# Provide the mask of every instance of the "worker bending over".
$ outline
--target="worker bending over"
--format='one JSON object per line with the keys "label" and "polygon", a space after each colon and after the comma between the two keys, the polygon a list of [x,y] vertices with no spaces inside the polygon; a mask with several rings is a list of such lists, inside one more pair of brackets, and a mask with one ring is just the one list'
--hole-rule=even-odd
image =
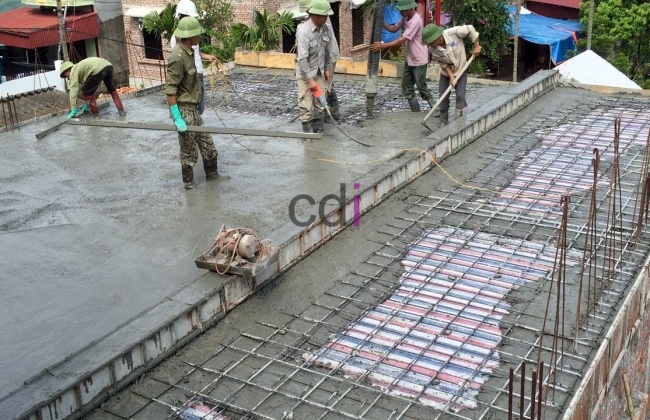
{"label": "worker bending over", "polygon": [[323,81],[329,84],[332,77],[332,71],[330,47],[330,39],[333,35],[326,25],[327,17],[333,14],[330,4],[327,0],[314,0],[308,10],[309,19],[298,25],[296,32],[297,56],[296,75],[299,101],[303,131],[307,133],[318,133],[323,132],[323,107],[314,95],[319,91],[324,93]]}
{"label": "worker bending over", "polygon": [[201,93],[200,82],[195,63],[193,46],[198,44],[199,38],[203,31],[197,19],[192,17],[185,17],[180,20],[173,36],[179,37],[179,42],[171,52],[167,68],[167,82],[164,90],[173,120],[179,133],[181,172],[185,189],[193,190],[194,173],[193,168],[198,159],[197,147],[202,157],[207,180],[220,178],[225,180],[231,177],[218,174],[217,161],[218,153],[210,134],[204,133],[187,131],[187,124],[194,126],[203,126],[203,121],[198,109]]}
{"label": "worker bending over", "polygon": [[[102,58],[96,57],[89,57],[75,64],[68,61],[62,62],[60,70],[60,77],[69,79],[69,94],[71,109],[67,119],[69,119],[89,110],[94,118],[99,116],[99,110],[96,102],[95,93],[102,81],[110,94],[121,117],[126,115],[119,95],[116,90],[113,78],[114,70],[112,64],[108,61]],[[77,109],[77,98],[80,85],[86,104],[84,107]]]}
{"label": "worker bending over", "polygon": [[[326,96],[326,101],[333,119],[337,120],[340,119],[340,110],[337,95],[333,85],[333,79],[337,61],[340,57],[340,51],[331,21],[328,16],[325,24],[330,32],[330,59],[332,71],[332,78],[327,89]],[[299,0],[299,11],[303,13],[307,12],[313,3],[313,0]],[[303,21],[310,19],[307,16]],[[325,115],[325,120],[327,120],[327,115]]]}
{"label": "worker bending over", "polygon": [[[472,25],[464,25],[445,29],[430,23],[424,29],[422,33],[422,42],[428,46],[433,62],[439,63],[441,70],[439,82],[439,94],[441,95],[446,91],[450,84],[455,88],[456,96],[456,102],[455,119],[463,116],[463,110],[467,107],[466,96],[467,70],[456,79],[455,73],[464,67],[467,62],[464,40],[469,36],[474,45],[472,52],[474,56],[480,55],[481,47],[478,40],[479,34]],[[440,124],[443,126],[448,124],[449,116],[449,94],[440,104]]]}
{"label": "worker bending over", "polygon": [[422,38],[423,22],[420,16],[416,11],[417,3],[413,0],[398,0],[397,7],[403,17],[394,25],[389,25],[384,22],[383,27],[392,33],[405,29],[398,39],[387,43],[375,42],[370,47],[372,51],[379,51],[397,46],[405,45],[406,51],[406,60],[402,80],[402,93],[408,101],[411,111],[420,113],[420,107],[415,94],[415,84],[423,99],[433,106],[433,97],[426,83],[426,76],[428,60],[428,54],[426,45],[422,44]]}
{"label": "worker bending over", "polygon": [[[219,61],[215,56],[201,52],[198,44],[193,46],[195,63],[200,82],[201,96],[198,109],[200,114],[202,115],[205,109],[205,92],[204,73],[203,60],[209,61],[215,63]],[[177,20],[179,20],[185,17],[191,17],[198,18],[199,16],[195,4],[190,0],[180,0],[176,8],[175,16]],[[170,42],[170,47],[173,49],[176,45],[177,41],[175,36],[172,36]]]}

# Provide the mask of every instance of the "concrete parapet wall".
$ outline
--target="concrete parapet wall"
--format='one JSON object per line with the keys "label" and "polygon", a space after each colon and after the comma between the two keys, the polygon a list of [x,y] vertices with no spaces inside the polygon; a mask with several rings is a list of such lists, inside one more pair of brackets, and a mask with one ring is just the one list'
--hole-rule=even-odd
{"label": "concrete parapet wall", "polygon": [[[202,276],[191,285],[113,332],[43,373],[0,402],[0,418],[27,418],[31,420],[78,419],[109,396],[140,376],[209,326],[223,318],[229,311],[353,223],[355,210],[354,198],[350,197],[344,204],[327,206],[324,218],[318,218],[305,229],[289,222],[268,236],[277,249],[268,267],[254,278],[237,276],[219,277],[209,274]],[[358,189],[360,215],[368,212],[394,192],[434,167],[436,163],[454,154],[535,100],[553,87],[559,78],[556,71],[540,72],[489,103],[470,112],[444,129],[414,143],[408,155],[386,162],[388,173],[370,173],[358,182],[364,189]],[[110,349],[116,356],[111,360],[100,360],[97,348]],[[324,222],[338,220],[343,214],[347,223],[331,226]],[[305,212],[314,213],[315,208],[308,208]]]}
{"label": "concrete parapet wall", "polygon": [[[622,378],[623,371],[633,377],[643,376],[643,389],[638,389],[639,381],[634,381],[638,388],[632,387],[631,391],[645,393],[646,397],[636,412],[636,419],[647,419],[650,413],[647,403],[649,380],[645,375],[649,368],[647,354],[650,335],[650,315],[648,311],[650,302],[650,256],[644,263],[640,273],[612,323],[570,404],[564,415],[563,420],[581,420],[615,418],[623,418],[621,411],[611,412],[611,405],[620,405],[626,407],[624,396]],[[646,355],[641,359],[636,359],[636,354]],[[618,404],[610,400],[618,400]]]}

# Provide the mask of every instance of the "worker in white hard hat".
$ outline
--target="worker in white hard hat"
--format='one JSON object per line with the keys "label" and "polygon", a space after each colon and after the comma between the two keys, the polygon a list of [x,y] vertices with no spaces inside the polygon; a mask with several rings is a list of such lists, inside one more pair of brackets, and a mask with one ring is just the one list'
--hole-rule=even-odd
{"label": "worker in white hard hat", "polygon": [[[213,62],[218,62],[218,59],[212,55],[200,52],[200,46],[195,44],[192,48],[196,51],[194,55],[196,67],[201,83],[201,100],[199,104],[199,110],[200,114],[203,114],[205,107],[205,95],[204,72],[203,60]],[[176,8],[175,18],[178,20],[188,16],[198,18],[199,16],[196,6],[191,0],[180,0]],[[176,46],[177,40],[173,35],[170,41],[170,46],[172,49]]]}
{"label": "worker in white hard hat", "polygon": [[308,11],[309,20],[299,25],[296,31],[297,56],[296,75],[300,105],[300,116],[304,133],[323,133],[323,107],[314,95],[325,91],[323,82],[329,84],[332,77],[332,70],[330,48],[330,40],[331,34],[326,24],[327,19],[333,12],[328,0],[314,0]]}
{"label": "worker in white hard hat", "polygon": [[[327,103],[333,118],[337,120],[340,118],[340,110],[337,95],[333,85],[333,79],[337,61],[340,57],[340,51],[329,15],[325,24],[328,28],[331,35],[330,38],[330,58],[332,69],[332,77],[326,97]],[[313,0],[299,0],[299,12],[306,13],[312,5]],[[303,20],[303,22],[308,21],[309,17],[308,14]]]}

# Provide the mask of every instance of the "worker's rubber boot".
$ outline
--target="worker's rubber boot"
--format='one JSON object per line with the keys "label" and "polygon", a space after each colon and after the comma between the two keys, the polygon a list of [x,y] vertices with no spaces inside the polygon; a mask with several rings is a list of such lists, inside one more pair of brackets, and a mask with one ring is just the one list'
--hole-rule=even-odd
{"label": "worker's rubber boot", "polygon": [[444,126],[448,125],[449,119],[449,110],[447,109],[445,110],[440,110],[440,127],[444,127]]}
{"label": "worker's rubber boot", "polygon": [[420,106],[418,101],[415,97],[408,100],[409,105],[412,112],[421,112]]}
{"label": "worker's rubber boot", "polygon": [[313,128],[312,121],[307,121],[309,122],[302,122],[302,124],[303,132],[308,133],[312,133],[314,132]]}
{"label": "worker's rubber boot", "polygon": [[99,110],[97,105],[95,96],[91,95],[84,98],[89,106],[91,115],[96,119],[99,115]]}
{"label": "worker's rubber boot", "polygon": [[181,169],[182,169],[182,177],[184,185],[185,190],[192,190],[194,189],[193,182],[194,175],[193,168],[192,166],[187,166],[183,165]]}
{"label": "worker's rubber boot", "polygon": [[111,94],[113,100],[118,111],[119,116],[126,116],[126,112],[125,111],[120,97],[117,91],[112,91]]}
{"label": "worker's rubber boot", "polygon": [[316,118],[312,119],[313,132],[316,133],[321,133],[324,131],[323,122],[323,118],[321,117]]}
{"label": "worker's rubber boot", "polygon": [[203,160],[206,176],[206,180],[229,180],[231,176],[221,174],[218,172],[217,165],[217,156],[211,161]]}
{"label": "worker's rubber boot", "polygon": [[[431,110],[434,106],[436,101],[434,101],[432,97],[431,97],[427,99],[427,101]],[[439,117],[440,113],[440,110],[438,109],[437,108],[431,116],[434,117]]]}
{"label": "worker's rubber boot", "polygon": [[455,111],[455,119],[460,119],[464,114],[463,109],[460,109],[456,108]]}
{"label": "worker's rubber boot", "polygon": [[331,116],[334,120],[338,121],[340,118],[340,113],[338,100],[337,95],[333,88],[332,89],[328,94],[327,93],[326,99],[328,106],[330,110]]}

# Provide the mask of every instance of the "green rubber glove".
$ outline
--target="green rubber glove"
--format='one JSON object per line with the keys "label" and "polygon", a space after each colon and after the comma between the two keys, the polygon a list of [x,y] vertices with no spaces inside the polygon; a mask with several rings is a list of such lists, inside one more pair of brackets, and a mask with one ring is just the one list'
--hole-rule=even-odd
{"label": "green rubber glove", "polygon": [[183,119],[178,106],[179,105],[175,104],[170,106],[170,109],[174,123],[176,127],[179,132],[183,132],[187,131],[187,127],[185,122]]}

